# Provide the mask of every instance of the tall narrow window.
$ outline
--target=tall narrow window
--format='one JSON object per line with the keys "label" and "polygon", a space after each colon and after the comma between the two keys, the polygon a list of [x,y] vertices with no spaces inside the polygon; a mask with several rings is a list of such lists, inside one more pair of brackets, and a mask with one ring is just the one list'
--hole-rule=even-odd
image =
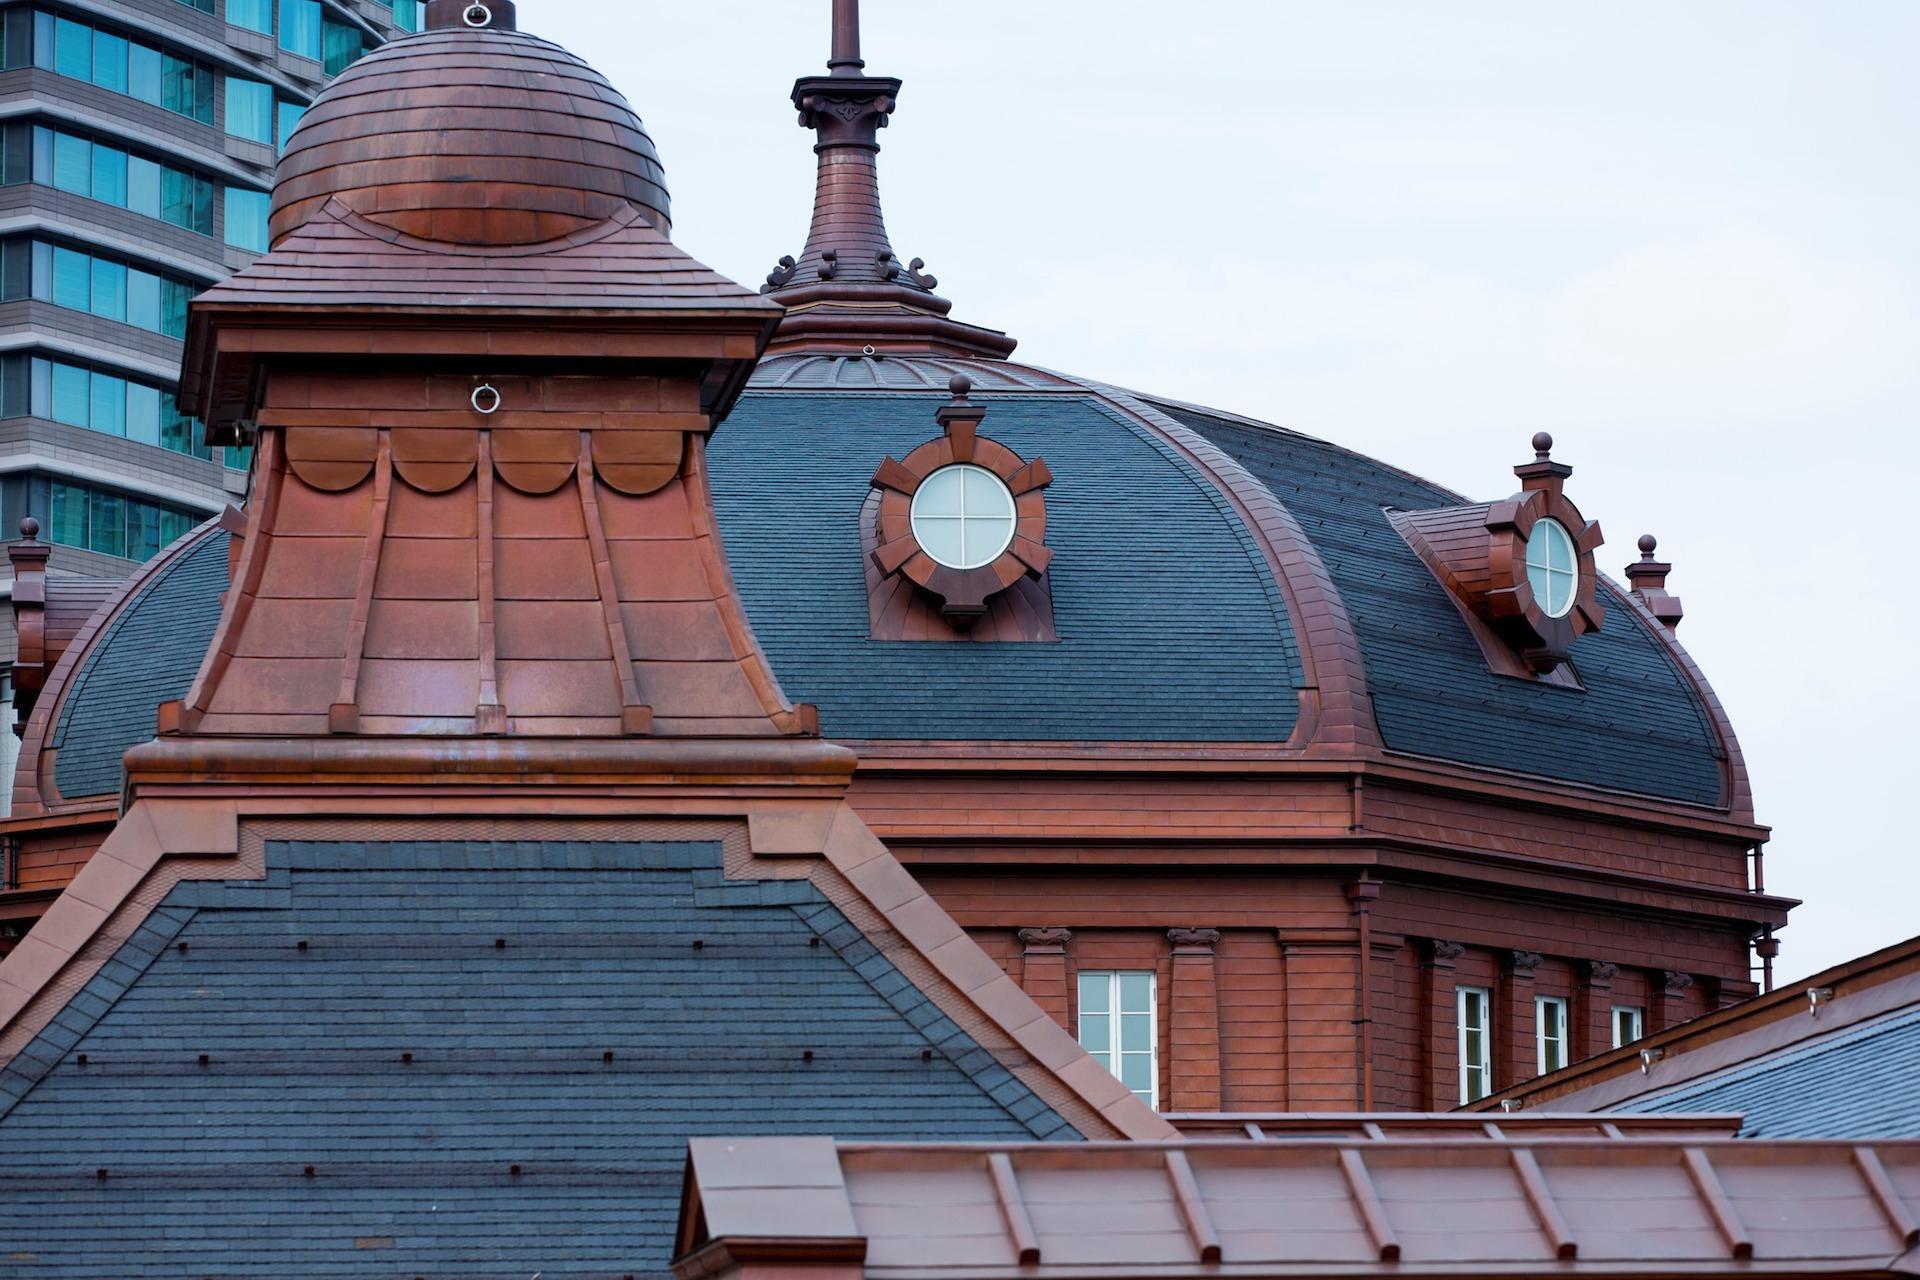
{"label": "tall narrow window", "polygon": [[1568,1063],[1568,1007],[1566,999],[1542,996],[1536,998],[1537,1069],[1542,1075],[1564,1068]]}
{"label": "tall narrow window", "polygon": [[274,30],[274,0],[228,0],[226,15],[228,23],[262,33],[272,34]]}
{"label": "tall narrow window", "polygon": [[225,240],[228,245],[256,252],[264,252],[268,249],[270,201],[268,193],[231,186],[226,189],[225,222]]}
{"label": "tall narrow window", "polygon": [[1643,1039],[1645,1032],[1645,1013],[1642,1008],[1629,1006],[1614,1006],[1612,1011],[1613,1017],[1613,1044],[1616,1049]]}
{"label": "tall narrow window", "polygon": [[1079,978],[1079,1040],[1087,1051],[1151,1108],[1158,1104],[1154,974],[1150,971],[1082,971]]}
{"label": "tall narrow window", "polygon": [[1461,987],[1457,989],[1457,1007],[1460,1095],[1462,1104],[1478,1101],[1492,1092],[1492,1051],[1491,996],[1487,988]]}

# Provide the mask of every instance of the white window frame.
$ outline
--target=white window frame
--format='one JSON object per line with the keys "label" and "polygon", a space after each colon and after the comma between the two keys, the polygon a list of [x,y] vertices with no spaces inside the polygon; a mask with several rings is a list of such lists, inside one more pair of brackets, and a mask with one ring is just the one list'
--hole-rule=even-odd
{"label": "white window frame", "polygon": [[[1143,1052],[1148,1062],[1149,1089],[1144,1093],[1130,1089],[1152,1109],[1157,1110],[1159,1096],[1157,975],[1151,970],[1081,970],[1077,976],[1077,994],[1079,1024],[1076,1028],[1076,1038],[1100,1064],[1123,1083],[1121,1056],[1140,1057],[1143,1051],[1121,1049],[1122,979],[1130,977],[1145,977],[1147,981],[1147,998],[1148,1048]],[[1108,991],[1107,1038],[1104,1047],[1087,1043],[1085,1025],[1085,1000],[1078,997],[1088,980],[1106,981]],[[1125,1016],[1140,1016],[1137,1010]]]}
{"label": "white window frame", "polygon": [[[1541,1076],[1562,1069],[1571,1063],[1569,1039],[1569,1013],[1568,1002],[1564,997],[1548,996],[1537,996],[1535,1001],[1536,1015],[1537,1071]],[[1559,1063],[1550,1064],[1550,1051],[1557,1048]]]}
{"label": "white window frame", "polygon": [[[1463,1105],[1491,1095],[1493,1091],[1493,1014],[1491,990],[1483,987],[1461,986],[1456,988],[1456,1023],[1459,1069],[1460,1100]],[[1479,1047],[1478,1060],[1470,1058],[1469,1030],[1477,1030]],[[1480,1017],[1477,1027],[1469,1021],[1469,1005],[1477,999]],[[1476,1092],[1472,1087],[1477,1078],[1479,1088]]]}
{"label": "white window frame", "polygon": [[[1611,1022],[1614,1049],[1620,1048],[1644,1038],[1646,1034],[1646,1010],[1640,1006],[1614,1005],[1611,1010]],[[1623,1037],[1621,1033],[1621,1022],[1623,1015],[1632,1018],[1635,1033],[1630,1037]]]}

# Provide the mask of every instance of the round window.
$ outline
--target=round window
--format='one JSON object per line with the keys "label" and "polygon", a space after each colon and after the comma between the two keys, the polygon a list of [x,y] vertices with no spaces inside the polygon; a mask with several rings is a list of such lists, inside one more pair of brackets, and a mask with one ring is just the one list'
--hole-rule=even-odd
{"label": "round window", "polygon": [[910,525],[922,549],[939,565],[965,571],[990,564],[1008,549],[1015,531],[1015,504],[1010,490],[995,474],[977,465],[958,463],[931,473],[913,496]]}
{"label": "round window", "polygon": [[1574,608],[1578,589],[1578,563],[1573,539],[1564,525],[1552,519],[1542,519],[1535,524],[1527,543],[1527,563],[1529,582],[1537,604],[1552,619],[1564,618]]}

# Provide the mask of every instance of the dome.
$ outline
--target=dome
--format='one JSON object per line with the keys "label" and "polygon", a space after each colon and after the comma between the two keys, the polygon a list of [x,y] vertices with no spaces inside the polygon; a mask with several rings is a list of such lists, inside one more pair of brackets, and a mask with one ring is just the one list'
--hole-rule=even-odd
{"label": "dome", "polygon": [[544,242],[601,223],[630,203],[664,233],[670,226],[670,205],[657,152],[640,119],[607,80],[571,53],[547,41],[513,30],[511,6],[496,2],[484,28],[469,27],[462,14],[483,7],[436,4],[429,9],[429,30],[391,43],[354,63],[319,95],[290,139],[279,164],[271,211],[271,238],[276,244],[334,197],[375,222],[424,239],[499,247]]}

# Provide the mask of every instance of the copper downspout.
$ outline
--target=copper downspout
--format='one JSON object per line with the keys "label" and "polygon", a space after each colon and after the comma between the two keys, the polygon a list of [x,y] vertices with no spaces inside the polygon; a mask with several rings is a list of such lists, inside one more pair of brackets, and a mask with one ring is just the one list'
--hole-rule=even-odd
{"label": "copper downspout", "polygon": [[1374,1082],[1371,977],[1371,906],[1380,897],[1381,887],[1379,882],[1364,878],[1348,886],[1347,895],[1357,918],[1359,957],[1359,985],[1357,1018],[1361,1072],[1361,1111],[1370,1113],[1374,1108]]}

